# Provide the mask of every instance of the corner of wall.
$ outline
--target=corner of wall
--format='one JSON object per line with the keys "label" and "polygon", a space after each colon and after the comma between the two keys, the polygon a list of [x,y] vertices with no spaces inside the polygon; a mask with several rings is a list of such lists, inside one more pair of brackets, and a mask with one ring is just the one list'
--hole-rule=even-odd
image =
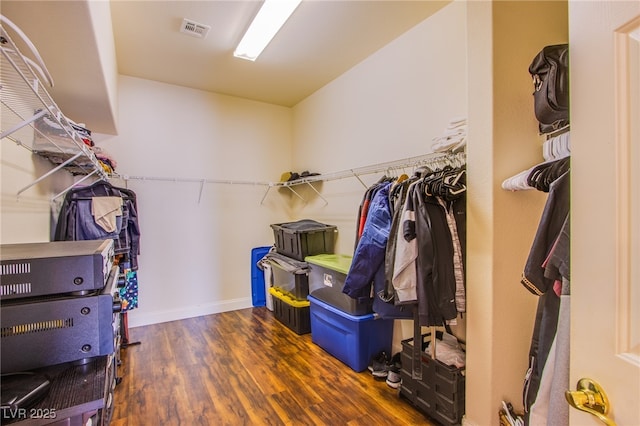
{"label": "corner of wall", "polygon": [[521,2],[469,2],[467,11],[469,112],[467,240],[467,291],[469,311],[467,321],[467,345],[466,424],[495,424],[501,400],[511,401],[519,411],[537,300],[518,283],[544,204],[545,196],[535,190],[508,194],[500,187],[503,180],[542,161],[542,141],[537,134],[537,124],[534,116],[528,65],[535,54],[545,45],[561,41],[567,29],[566,1],[548,2],[525,1]]}
{"label": "corner of wall", "polygon": [[88,7],[94,34],[97,54],[100,61],[100,66],[104,79],[110,116],[108,122],[112,123],[112,132],[108,132],[115,135],[118,134],[118,73],[115,44],[114,39],[110,7],[110,2],[105,2],[87,1]]}
{"label": "corner of wall", "polygon": [[493,315],[493,238],[493,157],[493,143],[492,40],[492,6],[490,2],[469,2],[467,9],[468,111],[468,128],[467,165],[468,181],[467,210],[467,304],[468,308],[467,325],[467,371],[474,373],[466,375],[466,392],[469,397],[465,399],[465,421],[477,424],[492,424],[494,410],[492,398],[493,380],[493,354],[492,333],[494,328]]}

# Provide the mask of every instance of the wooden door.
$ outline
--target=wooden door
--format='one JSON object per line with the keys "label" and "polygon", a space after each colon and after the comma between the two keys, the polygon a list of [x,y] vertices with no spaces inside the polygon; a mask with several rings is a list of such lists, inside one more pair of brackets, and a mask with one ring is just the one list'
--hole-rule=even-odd
{"label": "wooden door", "polygon": [[[571,336],[570,386],[575,391],[578,380],[589,377],[599,383],[608,397],[610,409],[606,416],[619,425],[640,425],[640,140],[639,136],[640,116],[639,98],[640,86],[639,56],[640,36],[640,1],[595,1],[569,0],[572,173],[571,196]],[[570,409],[571,426],[604,424],[602,419],[582,411]]]}

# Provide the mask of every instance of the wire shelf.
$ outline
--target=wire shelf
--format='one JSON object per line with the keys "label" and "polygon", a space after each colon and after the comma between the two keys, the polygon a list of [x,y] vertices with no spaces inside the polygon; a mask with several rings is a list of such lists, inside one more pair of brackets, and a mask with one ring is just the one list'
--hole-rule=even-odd
{"label": "wire shelf", "polygon": [[19,194],[59,169],[65,169],[73,174],[86,175],[94,174],[106,180],[107,175],[94,153],[74,128],[71,121],[63,114],[48,92],[42,81],[52,83],[43,72],[44,65],[40,65],[22,54],[6,29],[11,28],[21,37],[26,37],[9,21],[2,15],[0,30],[0,98],[2,119],[0,133],[0,138],[12,141],[36,154],[44,157],[57,166],[54,170],[47,173],[17,193]]}

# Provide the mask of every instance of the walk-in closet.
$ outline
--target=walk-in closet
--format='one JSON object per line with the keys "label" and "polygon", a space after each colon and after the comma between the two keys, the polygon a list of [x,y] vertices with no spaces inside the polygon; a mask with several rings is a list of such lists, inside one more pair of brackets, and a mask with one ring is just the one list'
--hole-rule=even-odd
{"label": "walk-in closet", "polygon": [[[302,1],[258,59],[234,58],[233,51],[263,1],[1,1],[1,228],[2,424],[31,425],[71,424],[128,425],[292,424],[557,425],[637,424],[640,420],[640,356],[638,332],[638,205],[639,5],[637,1]],[[536,80],[528,71],[543,47],[567,44],[569,49],[570,124],[542,129],[534,107]],[[300,253],[285,244],[305,245]]]}

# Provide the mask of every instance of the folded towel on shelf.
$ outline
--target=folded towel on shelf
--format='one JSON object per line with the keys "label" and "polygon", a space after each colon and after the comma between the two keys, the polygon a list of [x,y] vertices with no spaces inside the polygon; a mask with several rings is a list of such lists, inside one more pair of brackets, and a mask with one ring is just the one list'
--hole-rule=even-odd
{"label": "folded towel on shelf", "polygon": [[111,233],[115,231],[117,227],[116,222],[116,216],[122,216],[122,209],[123,201],[121,197],[92,197],[91,211],[95,222],[106,231]]}

